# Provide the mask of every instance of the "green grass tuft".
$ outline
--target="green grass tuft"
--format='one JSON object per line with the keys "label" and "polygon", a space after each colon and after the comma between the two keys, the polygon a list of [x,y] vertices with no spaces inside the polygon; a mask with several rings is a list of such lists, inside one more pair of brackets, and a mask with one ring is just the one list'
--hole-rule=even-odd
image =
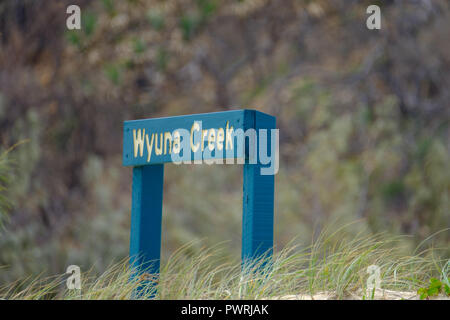
{"label": "green grass tuft", "polygon": [[[272,259],[263,259],[241,270],[240,261],[224,261],[222,250],[223,244],[210,248],[204,248],[198,256],[190,254],[192,246],[199,243],[189,243],[175,252],[161,267],[161,274],[156,286],[142,277],[131,277],[132,271],[128,264],[127,259],[110,267],[101,275],[96,277],[89,271],[82,273],[82,290],[67,290],[65,283],[68,275],[62,275],[51,278],[27,280],[16,282],[0,289],[0,297],[6,299],[157,299],[274,299],[285,298],[295,295],[311,296],[315,294],[327,292],[328,298],[339,299],[357,298],[362,299],[374,298],[373,293],[367,292],[368,266],[377,265],[380,269],[381,289],[402,292],[412,292],[418,297],[416,292],[429,284],[430,279],[436,278],[443,284],[448,283],[449,269],[448,259],[439,258],[439,248],[427,249],[409,256],[407,248],[402,245],[402,237],[393,237],[383,234],[372,236],[361,235],[351,238],[346,235],[343,228],[329,235],[321,234],[315,242],[306,247],[293,242],[285,248],[276,252]],[[139,286],[144,292],[139,298],[133,294]]]}

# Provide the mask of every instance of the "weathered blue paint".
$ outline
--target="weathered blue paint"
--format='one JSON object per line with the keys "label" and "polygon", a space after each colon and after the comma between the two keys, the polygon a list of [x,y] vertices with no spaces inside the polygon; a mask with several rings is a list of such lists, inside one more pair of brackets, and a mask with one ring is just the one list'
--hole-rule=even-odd
{"label": "weathered blue paint", "polygon": [[[155,133],[173,132],[177,129],[191,130],[194,121],[202,121],[202,129],[223,128],[227,123],[235,129],[255,129],[258,137],[258,129],[274,129],[276,125],[275,117],[253,110],[236,110],[231,111],[161,118],[128,121],[124,122],[123,162],[124,166],[133,166],[132,204],[131,217],[130,248],[131,263],[139,270],[155,274],[159,273],[160,261],[164,163],[172,162],[171,154],[152,155],[149,162],[145,148],[141,156],[139,151],[136,157],[134,153],[133,130],[146,130],[146,133]],[[242,234],[242,263],[252,262],[262,256],[271,257],[273,248],[274,175],[261,175],[260,169],[265,166],[260,163],[252,164],[248,161],[251,153],[250,140],[241,137],[245,142],[240,144],[235,140],[233,158],[245,158],[245,163],[243,167],[243,211]],[[216,158],[224,156],[213,152],[209,157]],[[268,147],[269,153],[274,152],[271,148],[269,131]],[[194,159],[195,153],[190,153],[187,159]]]}

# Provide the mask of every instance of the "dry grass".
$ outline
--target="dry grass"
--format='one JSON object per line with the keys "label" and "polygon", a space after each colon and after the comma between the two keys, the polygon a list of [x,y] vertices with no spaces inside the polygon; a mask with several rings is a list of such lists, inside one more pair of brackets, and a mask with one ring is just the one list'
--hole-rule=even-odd
{"label": "dry grass", "polygon": [[[126,260],[112,266],[97,278],[89,272],[82,273],[82,290],[67,290],[65,283],[68,276],[64,275],[48,278],[27,279],[7,286],[0,290],[0,297],[7,299],[159,299],[417,299],[417,290],[428,282],[431,277],[436,277],[448,283],[450,264],[448,259],[439,258],[439,249],[435,248],[407,254],[408,249],[403,246],[402,237],[390,237],[386,235],[366,236],[362,234],[348,238],[343,228],[328,235],[323,234],[311,245],[307,247],[292,244],[274,254],[273,259],[264,259],[254,264],[242,269],[239,261],[224,261],[221,254],[221,244],[213,248],[206,248],[198,255],[188,255],[191,243],[178,250],[162,266],[159,280],[157,285],[137,277],[131,277],[132,271]],[[368,266],[377,265],[380,269],[381,287],[367,295]],[[142,291],[141,297],[134,295],[138,287]]]}

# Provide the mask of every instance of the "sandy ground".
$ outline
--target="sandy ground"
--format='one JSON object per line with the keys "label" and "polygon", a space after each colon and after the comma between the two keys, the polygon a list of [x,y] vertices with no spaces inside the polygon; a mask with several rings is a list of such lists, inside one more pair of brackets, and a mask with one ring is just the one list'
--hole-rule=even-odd
{"label": "sandy ground", "polygon": [[[416,292],[400,291],[396,291],[384,289],[376,289],[373,299],[376,300],[420,300],[419,296]],[[331,300],[338,299],[334,292],[320,292],[313,295],[304,294],[294,295],[288,295],[277,297],[271,299],[278,300]],[[359,300],[363,299],[363,293],[361,289],[359,292],[352,293],[344,298],[344,300]],[[450,300],[450,297],[440,296],[430,298],[430,299],[437,300]]]}

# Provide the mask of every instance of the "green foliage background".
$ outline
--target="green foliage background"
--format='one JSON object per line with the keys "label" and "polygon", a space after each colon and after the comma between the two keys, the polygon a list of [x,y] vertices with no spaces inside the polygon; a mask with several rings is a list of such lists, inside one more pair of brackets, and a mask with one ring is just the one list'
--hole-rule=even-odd
{"label": "green foliage background", "polygon": [[[307,245],[326,226],[361,220],[370,233],[386,232],[411,235],[405,242],[413,248],[431,235],[450,226],[449,194],[450,188],[449,130],[450,96],[450,9],[447,1],[419,2],[380,1],[383,18],[381,31],[370,31],[365,28],[366,10],[371,1],[242,0],[152,1],[17,1],[9,0],[0,3],[0,140],[3,150],[26,140],[0,159],[2,228],[0,234],[0,284],[37,273],[63,273],[70,263],[100,272],[112,262],[123,259],[128,252],[131,187],[131,170],[121,166],[121,130],[123,120],[244,108],[254,108],[275,115],[280,129],[280,172],[276,175],[275,242],[279,250],[294,238],[301,245]],[[239,166],[183,166],[167,165],[164,190],[163,259],[188,241],[203,238],[210,245],[227,240],[225,255],[235,259],[240,255],[242,176]],[[69,3],[81,5],[83,30],[65,30],[65,9]],[[450,234],[447,229],[422,245],[445,247],[449,256]],[[194,254],[202,248],[192,245],[186,254]]]}

